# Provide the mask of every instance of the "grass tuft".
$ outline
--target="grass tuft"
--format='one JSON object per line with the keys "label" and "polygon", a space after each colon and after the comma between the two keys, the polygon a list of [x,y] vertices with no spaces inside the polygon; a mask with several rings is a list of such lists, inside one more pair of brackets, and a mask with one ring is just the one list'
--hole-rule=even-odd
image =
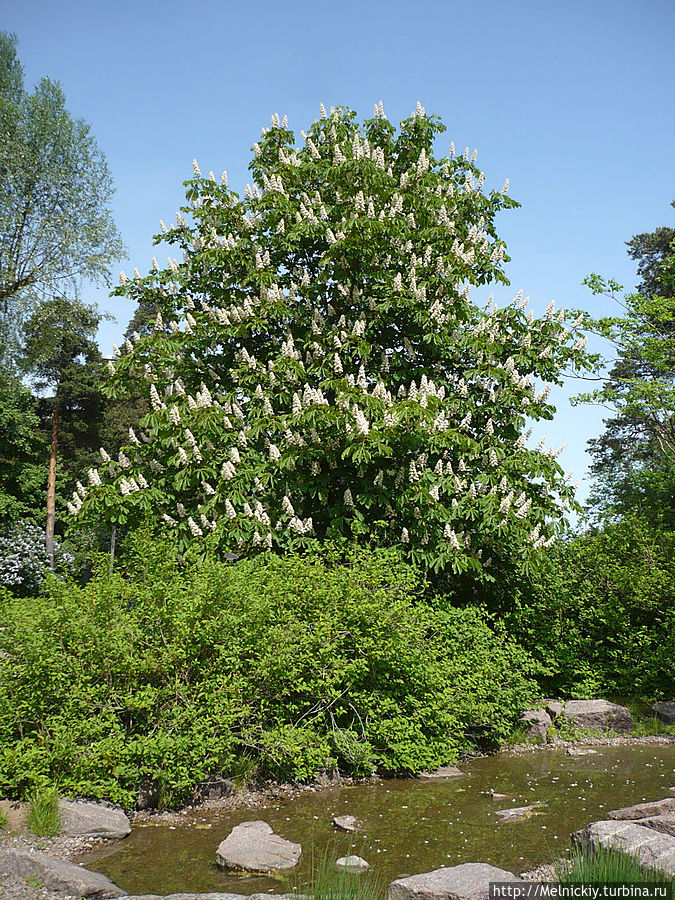
{"label": "grass tuft", "polygon": [[567,860],[561,860],[556,867],[556,874],[562,885],[577,882],[606,884],[628,882],[647,882],[673,886],[675,880],[653,869],[642,867],[637,859],[616,849],[599,847],[585,850],[574,849]]}
{"label": "grass tuft", "polygon": [[57,836],[60,832],[60,821],[58,792],[53,788],[42,788],[35,791],[29,798],[28,827],[36,836]]}

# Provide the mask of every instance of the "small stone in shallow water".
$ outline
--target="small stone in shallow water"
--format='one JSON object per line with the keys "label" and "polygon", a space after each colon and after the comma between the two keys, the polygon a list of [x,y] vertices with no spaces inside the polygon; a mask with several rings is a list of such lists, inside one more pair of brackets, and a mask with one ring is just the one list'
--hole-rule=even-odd
{"label": "small stone in shallow water", "polygon": [[573,757],[578,757],[594,755],[598,755],[598,751],[594,750],[590,748],[576,747],[571,747],[567,749],[567,755]]}
{"label": "small stone in shallow water", "polygon": [[342,816],[333,816],[332,820],[332,824],[340,830],[348,832],[353,832],[358,830],[360,823],[356,817],[351,815],[344,815]]}
{"label": "small stone in shallow water", "polygon": [[348,856],[339,858],[335,863],[336,867],[348,872],[359,872],[364,871],[370,868],[369,862],[356,855],[350,855]]}
{"label": "small stone in shallow water", "polygon": [[235,827],[217,849],[216,858],[218,865],[224,868],[266,873],[294,867],[300,858],[302,849],[300,844],[288,841],[273,833],[273,829],[267,822],[259,821],[245,822]]}
{"label": "small stone in shallow water", "polygon": [[465,774],[461,770],[453,766],[442,766],[431,772],[423,772],[419,773],[418,778],[423,779],[440,779],[456,777]]}
{"label": "small stone in shallow water", "polygon": [[503,800],[510,799],[510,795],[505,794],[503,793],[499,793],[495,791],[491,791],[490,794],[491,799],[496,800]]}
{"label": "small stone in shallow water", "polygon": [[495,811],[495,815],[502,821],[508,822],[511,821],[519,821],[531,817],[535,811],[533,806],[520,807]]}

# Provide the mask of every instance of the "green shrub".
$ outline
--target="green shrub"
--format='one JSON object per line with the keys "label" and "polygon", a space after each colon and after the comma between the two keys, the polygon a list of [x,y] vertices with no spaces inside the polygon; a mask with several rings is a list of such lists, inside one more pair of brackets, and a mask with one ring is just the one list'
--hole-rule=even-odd
{"label": "green shrub", "polygon": [[8,816],[6,812],[2,809],[0,809],[0,829],[6,828],[8,821]]}
{"label": "green shrub", "polygon": [[58,791],[51,787],[42,787],[34,791],[29,797],[28,826],[32,833],[38,836],[54,836],[59,834],[61,826],[60,820]]}
{"label": "green shrub", "polygon": [[29,602],[8,598],[0,608],[0,792],[20,797],[45,780],[73,794],[106,798],[131,806],[144,783],[156,782],[164,806],[184,801],[198,782],[213,776],[256,772],[257,776],[304,780],[336,767],[353,774],[412,773],[448,762],[470,746],[496,744],[509,734],[518,713],[535,695],[532,660],[507,636],[492,630],[477,610],[438,610],[414,601],[423,589],[418,574],[393,551],[319,551],[282,558],[270,554],[230,566],[211,560],[180,565],[167,547],[147,542],[132,552],[126,573],[102,574],[83,587],[51,580],[44,595]]}
{"label": "green shrub", "polygon": [[653,699],[671,695],[675,677],[675,534],[634,518],[608,525],[601,531],[585,533],[559,545],[547,565],[528,582],[524,580],[508,593],[495,592],[492,609],[503,617],[511,634],[548,668],[548,676],[541,680],[544,693],[577,697],[609,696]]}

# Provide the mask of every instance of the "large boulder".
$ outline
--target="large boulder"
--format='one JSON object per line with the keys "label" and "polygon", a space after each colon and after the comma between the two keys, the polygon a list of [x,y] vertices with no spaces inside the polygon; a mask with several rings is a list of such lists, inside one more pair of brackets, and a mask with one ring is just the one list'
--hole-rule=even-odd
{"label": "large boulder", "polygon": [[439,869],[429,872],[395,880],[389,885],[388,900],[486,900],[489,895],[489,886],[491,882],[521,882],[512,873],[485,863],[467,863],[461,865]]}
{"label": "large boulder", "polygon": [[552,719],[548,712],[543,709],[528,709],[523,712],[520,717],[520,722],[525,725],[530,726],[527,732],[528,736],[536,738],[542,743],[546,743],[548,729],[552,724]]}
{"label": "large boulder", "polygon": [[607,812],[608,819],[619,820],[638,820],[648,817],[661,815],[675,812],[675,797],[667,797],[660,800],[641,803],[626,807]]}
{"label": "large boulder", "polygon": [[74,801],[62,799],[58,802],[61,822],[61,833],[70,836],[93,836],[112,839],[120,839],[128,836],[131,830],[130,821],[122,810],[96,803],[83,801]]}
{"label": "large boulder", "polygon": [[675,837],[675,813],[668,813],[662,815],[652,816],[639,820],[635,823],[666,834],[669,834]]}
{"label": "large boulder", "polygon": [[233,828],[227,838],[221,842],[216,851],[216,860],[219,866],[230,869],[238,869],[252,872],[265,873],[293,868],[299,861],[302,850],[301,845],[284,839],[274,833],[272,827],[265,821],[252,821],[243,823]]}
{"label": "large boulder", "polygon": [[628,709],[622,706],[602,699],[596,700],[572,700],[565,703],[559,715],[568,719],[580,728],[592,730],[626,732],[633,729],[633,719]]}
{"label": "large boulder", "polygon": [[668,701],[662,701],[654,703],[651,707],[658,719],[666,724],[675,724],[675,700]]}
{"label": "large boulder", "polygon": [[38,882],[47,890],[70,897],[85,898],[89,900],[104,900],[126,896],[125,892],[104,875],[53,857],[41,852],[17,849],[0,850],[0,873],[9,875],[12,884],[18,884],[29,879],[34,882]]}
{"label": "large boulder", "polygon": [[671,877],[675,876],[675,837],[655,831],[635,822],[629,821],[604,820],[593,823],[580,831],[572,835],[572,841],[580,847],[605,848],[613,848],[635,857],[641,866],[653,868]]}
{"label": "large boulder", "polygon": [[544,701],[545,705],[545,710],[553,720],[561,713],[565,705],[563,701],[552,699],[548,699]]}

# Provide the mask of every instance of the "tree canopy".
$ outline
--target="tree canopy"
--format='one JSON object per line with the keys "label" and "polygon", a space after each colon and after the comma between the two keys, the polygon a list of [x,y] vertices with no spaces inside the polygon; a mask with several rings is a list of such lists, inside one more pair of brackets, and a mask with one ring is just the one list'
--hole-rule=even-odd
{"label": "tree canopy", "polygon": [[630,257],[638,261],[639,282],[636,291],[624,296],[622,286],[613,280],[592,275],[585,282],[595,294],[603,294],[623,307],[623,315],[602,317],[593,326],[616,346],[616,358],[602,387],[584,398],[607,406],[614,412],[605,422],[605,430],[600,437],[589,442],[594,459],[592,471],[599,481],[592,501],[602,512],[622,514],[636,509],[675,522],[675,509],[672,499],[675,482],[675,228],[660,227],[651,233],[637,234],[628,243]]}
{"label": "tree canopy", "polygon": [[297,149],[293,132],[276,116],[254,147],[253,180],[242,199],[227,186],[227,175],[202,177],[195,161],[194,178],[186,183],[189,204],[157,239],[174,245],[182,256],[124,283],[118,292],[159,310],[153,332],[127,340],[113,366],[112,393],[143,389],[153,407],[116,461],[106,461],[104,474],[91,470],[88,497],[73,496],[72,512],[88,510],[122,522],[145,516],[158,517],[186,543],[199,538],[242,552],[300,547],[314,538],[368,536],[383,545],[403,544],[412,559],[430,568],[481,573],[494,547],[513,539],[526,557],[553,539],[551,527],[573,500],[573,491],[555,458],[560,448],[528,447],[528,422],[553,417],[548,391],[567,365],[584,367],[588,362],[581,322],[550,304],[544,317],[535,319],[520,291],[512,304],[498,310],[490,297],[482,310],[469,298],[473,286],[507,282],[504,272],[505,246],[494,229],[497,212],[518,205],[502,190],[484,190],[485,177],[469,154],[435,157],[433,144],[445,127],[420,107],[396,130],[378,106],[373,117],[360,125],[354,112],[341,108],[322,114]]}
{"label": "tree canopy", "polygon": [[0,36],[0,360],[10,361],[19,342],[19,326],[38,300],[56,295],[76,296],[83,279],[107,283],[109,264],[122,256],[122,244],[109,208],[113,187],[106,160],[96,143],[86,122],[70,115],[65,106],[64,93],[59,83],[45,77],[40,80],[32,93],[26,91],[22,67],[17,55],[17,37],[3,32]]}

